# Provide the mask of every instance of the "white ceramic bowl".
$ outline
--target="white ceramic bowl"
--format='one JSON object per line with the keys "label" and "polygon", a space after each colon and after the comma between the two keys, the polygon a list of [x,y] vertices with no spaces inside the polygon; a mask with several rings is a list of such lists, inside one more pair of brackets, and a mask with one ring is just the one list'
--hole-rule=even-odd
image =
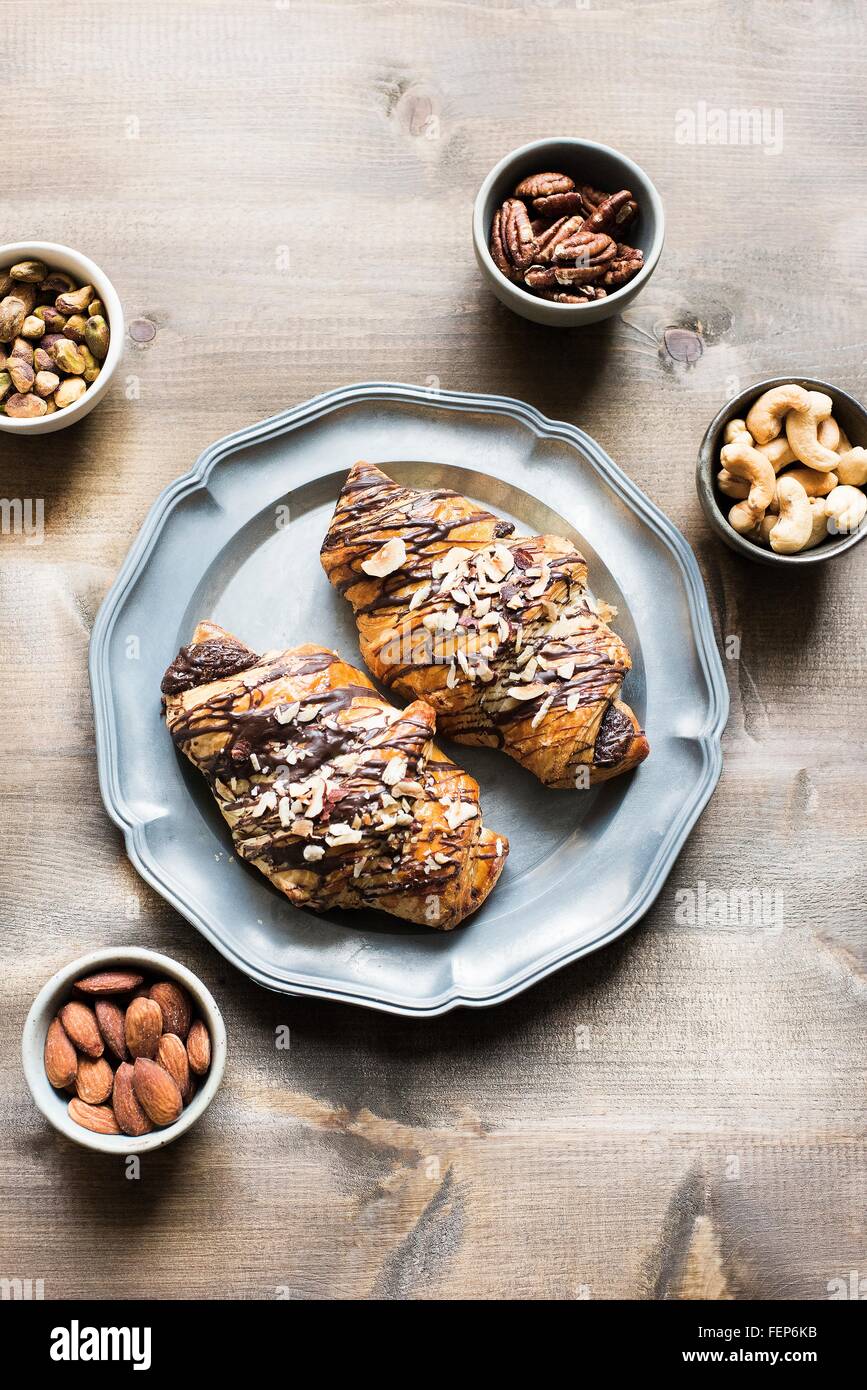
{"label": "white ceramic bowl", "polygon": [[0,431],[23,435],[45,434],[65,428],[86,416],[103,397],[121,359],[124,335],[123,311],[116,290],[104,272],[88,258],[66,246],[45,242],[20,242],[0,246],[0,271],[26,258],[44,261],[50,270],[63,271],[75,277],[79,283],[92,285],[105,308],[110,332],[109,349],[98,377],[78,401],[49,415],[31,419],[14,419],[0,413]]}
{"label": "white ceramic bowl", "polygon": [[[115,947],[93,951],[59,970],[45,985],[34,1000],[25,1023],[22,1041],[22,1061],[26,1080],[37,1107],[51,1124],[68,1138],[86,1148],[120,1156],[146,1153],[167,1145],[191,1128],[205,1111],[219,1088],[225,1065],[227,1047],[225,1025],[213,996],[195,975],[182,965],[159,953],[141,947]],[[139,973],[173,980],[186,988],[211,1036],[211,1066],[199,1090],[174,1124],[140,1137],[95,1134],[81,1126],[68,1117],[68,1099],[50,1085],[44,1069],[44,1047],[48,1027],[61,1006],[72,998],[74,981],[101,969],[132,967]]]}
{"label": "white ceramic bowl", "polygon": [[[481,273],[498,300],[522,317],[549,326],[569,328],[590,325],[621,312],[646,284],[656,268],[664,241],[664,214],[662,200],[648,175],[627,156],[595,141],[571,137],[554,137],[529,143],[505,156],[488,174],[475,200],[472,231],[475,255]],[[630,281],[604,298],[575,305],[544,300],[505,278],[494,262],[488,249],[494,212],[522,179],[532,174],[551,170],[564,172],[578,183],[588,183],[610,193],[629,187],[637,200],[639,211],[634,227],[630,226],[626,239],[644,252],[644,265]]]}

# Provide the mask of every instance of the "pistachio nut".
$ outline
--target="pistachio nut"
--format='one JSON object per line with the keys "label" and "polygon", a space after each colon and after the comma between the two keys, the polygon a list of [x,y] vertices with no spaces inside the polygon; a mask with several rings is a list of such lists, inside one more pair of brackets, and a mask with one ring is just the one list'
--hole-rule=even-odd
{"label": "pistachio nut", "polygon": [[9,342],[20,334],[25,320],[31,311],[33,304],[28,304],[23,291],[29,287],[22,285],[18,291],[5,297],[0,304],[0,341]]}
{"label": "pistachio nut", "polygon": [[48,397],[44,402],[47,408],[47,413],[57,413],[57,407],[53,397]]}
{"label": "pistachio nut", "polygon": [[74,291],[76,287],[74,279],[65,273],[54,270],[41,281],[39,288],[40,292],[55,296],[61,293]]}
{"label": "pistachio nut", "polygon": [[35,309],[34,314],[43,320],[46,325],[47,332],[62,333],[67,321],[67,317],[59,312],[53,305],[45,305]]}
{"label": "pistachio nut", "polygon": [[21,337],[17,337],[13,343],[9,353],[9,359],[19,359],[32,364],[33,358],[33,346]]}
{"label": "pistachio nut", "polygon": [[62,331],[65,336],[80,344],[85,340],[85,327],[87,321],[83,315],[75,314],[69,317]]}
{"label": "pistachio nut", "polygon": [[55,302],[57,308],[62,312],[69,314],[81,313],[87,307],[94,293],[92,286],[86,285],[77,290],[69,291],[59,294]]}
{"label": "pistachio nut", "polygon": [[54,365],[54,350],[58,342],[62,339],[63,335],[58,332],[47,332],[40,341],[40,348],[49,354],[52,366]]}
{"label": "pistachio nut", "polygon": [[88,384],[93,384],[100,371],[101,365],[96,359],[86,345],[82,344],[78,347],[85,360],[85,369],[83,375],[84,381]]}
{"label": "pistachio nut", "polygon": [[0,299],[5,298],[11,291],[15,284],[9,270],[0,271]]}
{"label": "pistachio nut", "polygon": [[34,368],[37,372],[53,370],[54,363],[48,352],[41,346],[37,346],[34,351]]}
{"label": "pistachio nut", "polygon": [[70,339],[60,336],[52,348],[51,354],[56,365],[60,367],[62,371],[78,376],[82,375],[86,365],[85,360],[76,344]]}
{"label": "pistachio nut", "polygon": [[108,350],[109,340],[109,329],[105,319],[100,315],[93,315],[86,321],[85,338],[87,345],[95,357],[101,361],[105,359]]}
{"label": "pistachio nut", "polygon": [[59,409],[69,406],[86,394],[87,386],[80,377],[74,377],[61,382],[55,393],[53,398],[56,405]]}
{"label": "pistachio nut", "polygon": [[33,389],[41,397],[46,398],[52,396],[58,388],[60,384],[60,378],[55,372],[48,370],[42,370],[36,373]]}
{"label": "pistachio nut", "polygon": [[0,341],[8,342],[18,334],[27,316],[26,308],[22,301],[10,294],[0,301]]}
{"label": "pistachio nut", "polygon": [[34,384],[35,375],[32,365],[19,358],[12,358],[9,362],[8,372],[16,391],[24,394],[31,391]]}
{"label": "pistachio nut", "polygon": [[10,373],[5,369],[0,371],[0,402],[8,395],[12,388]]}
{"label": "pistachio nut", "polygon": [[46,330],[46,326],[43,319],[33,314],[26,317],[22,329],[22,333],[25,337],[40,338]]}
{"label": "pistachio nut", "polygon": [[8,397],[5,402],[5,412],[11,418],[18,418],[22,419],[39,417],[48,413],[48,409],[45,401],[31,392],[27,394],[14,394]]}
{"label": "pistachio nut", "polygon": [[48,272],[45,264],[38,260],[25,260],[12,266],[10,272],[13,279],[17,281],[31,283],[37,285],[44,279]]}
{"label": "pistachio nut", "polygon": [[91,317],[99,316],[104,317],[105,313],[103,304],[100,299],[96,298],[90,302],[87,311],[87,315]]}

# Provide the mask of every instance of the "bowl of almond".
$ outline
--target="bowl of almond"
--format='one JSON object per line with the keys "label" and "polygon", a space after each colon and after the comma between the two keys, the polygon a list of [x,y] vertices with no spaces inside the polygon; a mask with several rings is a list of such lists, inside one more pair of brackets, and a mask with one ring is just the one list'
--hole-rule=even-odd
{"label": "bowl of almond", "polygon": [[51,978],[35,998],[24,1027],[21,1052],[25,1076],[37,1107],[56,1129],[83,1147],[119,1155],[139,1154],[165,1146],[188,1130],[204,1113],[220,1085],[226,1058],[226,1029],[213,996],[194,974],[172,959],[143,947],[96,950],[64,967]]}

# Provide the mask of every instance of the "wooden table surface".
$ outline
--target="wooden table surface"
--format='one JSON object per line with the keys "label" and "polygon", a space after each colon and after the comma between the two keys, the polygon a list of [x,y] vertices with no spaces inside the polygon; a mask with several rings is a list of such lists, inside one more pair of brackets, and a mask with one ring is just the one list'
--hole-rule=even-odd
{"label": "wooden table surface", "polygon": [[[147,343],[130,342],[107,399],[77,428],[24,442],[0,435],[0,495],[45,500],[43,544],[5,528],[0,540],[5,756],[0,770],[3,948],[0,1078],[0,1276],[44,1279],[45,1297],[821,1299],[865,1265],[863,1133],[865,548],[795,578],[743,563],[709,535],[692,484],[695,453],[707,421],[729,394],[769,374],[813,373],[864,396],[867,122],[863,93],[864,10],[857,0],[570,3],[308,3],[8,2],[4,5],[6,146],[0,240],[51,239],[82,248],[113,277],[128,317],[154,327]],[[86,659],[92,619],[157,493],[218,436],[336,385],[376,378],[508,394],[588,430],[688,536],[704,573],[732,696],[722,780],[653,910],[627,937],[504,1005],[420,1022],[266,993],[247,982],[136,876],[99,798]],[[198,971],[220,1000],[231,1036],[224,1086],[204,1120],[184,1141],[145,1161],[139,1178],[64,1141],[36,1113],[19,1070],[19,1034],[33,995],[55,968],[88,949],[133,940],[167,951]],[[562,335],[512,317],[479,282],[469,238],[471,201],[488,168],[518,143],[558,132],[594,137],[630,153],[654,178],[667,208],[667,244],[653,282],[620,319]],[[678,891],[780,890],[782,924],[678,923]],[[763,113],[761,143],[700,144],[715,108]],[[290,1051],[274,1047],[279,1025],[291,1028]]]}

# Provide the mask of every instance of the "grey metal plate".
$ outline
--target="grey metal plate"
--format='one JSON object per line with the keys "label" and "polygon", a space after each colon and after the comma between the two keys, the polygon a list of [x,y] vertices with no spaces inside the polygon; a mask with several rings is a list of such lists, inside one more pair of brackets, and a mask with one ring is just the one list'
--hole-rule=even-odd
{"label": "grey metal plate", "polygon": [[[157,500],[97,617],[90,652],[100,784],[106,807],[125,835],[128,854],[138,871],[233,963],[252,978],[274,990],[335,998],[412,1016],[498,1002],[628,929],[651,905],[721,772],[720,736],[728,711],[727,691],[697,564],[681,534],[585,433],[507,398],[440,392],[435,397],[411,386],[371,383],[329,393],[217,442]],[[321,641],[361,665],[352,613],[326,580],[317,557],[344,474],[357,457],[374,461],[403,483],[449,485],[534,533],[548,531],[571,536],[586,556],[594,592],[620,610],[614,625],[628,642],[635,663],[623,690],[648,732],[652,755],[636,772],[585,792],[550,791],[500,753],[457,747],[455,756],[480,782],[485,823],[509,835],[512,851],[500,884],[475,917],[452,933],[440,934],[371,912],[318,916],[293,908],[264,878],[232,857],[231,839],[202,778],[177,755],[161,721],[158,692],[161,673],[200,617],[214,619],[258,650]]]}

